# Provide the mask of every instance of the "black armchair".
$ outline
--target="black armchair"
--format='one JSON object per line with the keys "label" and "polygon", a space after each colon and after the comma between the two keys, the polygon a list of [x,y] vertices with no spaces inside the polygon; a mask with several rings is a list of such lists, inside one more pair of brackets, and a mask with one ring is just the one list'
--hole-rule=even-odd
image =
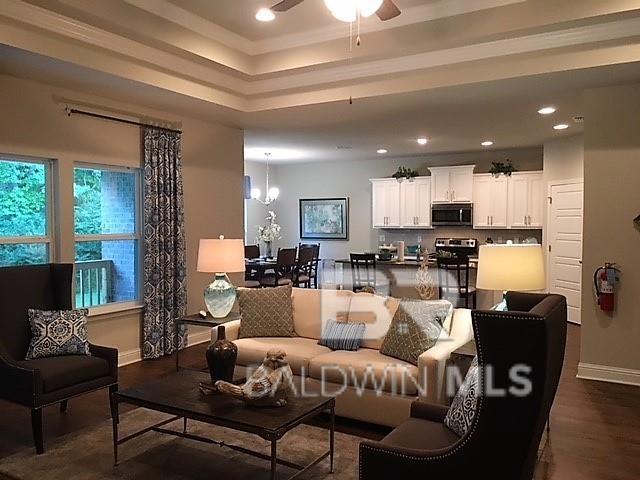
{"label": "black armchair", "polygon": [[[564,358],[567,314],[565,297],[556,295],[508,293],[507,304],[512,310],[507,312],[473,311],[472,316],[480,370],[480,394],[475,416],[467,434],[460,438],[443,424],[447,411],[446,407],[414,402],[409,419],[399,426],[380,442],[364,441],[360,446],[360,479],[425,478],[457,480],[472,478],[491,478],[497,480],[531,480],[536,464],[538,448],[558,386]],[[523,365],[531,369],[528,378],[532,388],[527,395],[518,395],[508,390],[514,383],[511,376],[512,366]],[[506,395],[486,395],[488,388],[483,370],[488,366],[492,367],[491,389],[506,389]]]}
{"label": "black armchair", "polygon": [[66,411],[68,400],[73,397],[106,387],[112,391],[117,390],[118,372],[118,350],[90,344],[91,356],[73,355],[25,360],[31,337],[27,309],[32,308],[47,310],[67,310],[72,308],[72,292],[73,264],[46,264],[0,268],[0,398],[31,409],[33,435],[37,453],[43,453],[42,408],[59,402],[62,412]]}

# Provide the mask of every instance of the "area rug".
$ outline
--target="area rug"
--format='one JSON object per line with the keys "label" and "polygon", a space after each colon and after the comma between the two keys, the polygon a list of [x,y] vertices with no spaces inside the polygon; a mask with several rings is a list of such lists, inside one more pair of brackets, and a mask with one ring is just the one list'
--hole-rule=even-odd
{"label": "area rug", "polygon": [[[269,462],[226,448],[154,432],[150,432],[119,446],[120,464],[115,468],[113,464],[112,435],[111,421],[106,421],[94,427],[59,438],[46,444],[46,454],[36,456],[33,449],[27,449],[12,456],[0,460],[0,477],[16,480],[82,480],[105,479],[150,480],[210,480],[214,478],[228,480],[269,479]],[[278,457],[299,464],[307,464],[328,449],[329,432],[325,429],[301,424],[278,442]],[[335,474],[329,474],[329,460],[326,459],[305,473],[301,478],[312,480],[332,479],[337,480],[357,479],[358,470],[358,447],[362,438],[335,432]],[[188,432],[242,446],[267,454],[271,451],[269,443],[253,435],[191,421]],[[120,438],[169,417],[163,414],[142,409],[137,409],[120,416]],[[284,466],[278,465],[278,479],[286,479],[297,471]],[[182,422],[178,421],[166,427],[180,431]]]}

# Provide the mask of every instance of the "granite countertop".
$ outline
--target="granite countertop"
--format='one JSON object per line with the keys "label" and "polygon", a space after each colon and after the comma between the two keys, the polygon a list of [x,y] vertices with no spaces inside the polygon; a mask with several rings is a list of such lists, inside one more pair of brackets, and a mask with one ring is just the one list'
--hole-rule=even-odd
{"label": "granite countertop", "polygon": [[[418,261],[413,259],[406,259],[401,262],[397,260],[391,260],[387,261],[381,260],[377,260],[376,262],[378,266],[386,266],[409,267],[413,267],[418,268],[422,263]],[[469,256],[470,264],[470,268],[477,268],[477,264],[478,260],[477,256]],[[338,259],[334,262],[344,264],[350,264],[350,259]],[[436,258],[429,260],[428,265],[431,267],[435,267],[437,264]]]}

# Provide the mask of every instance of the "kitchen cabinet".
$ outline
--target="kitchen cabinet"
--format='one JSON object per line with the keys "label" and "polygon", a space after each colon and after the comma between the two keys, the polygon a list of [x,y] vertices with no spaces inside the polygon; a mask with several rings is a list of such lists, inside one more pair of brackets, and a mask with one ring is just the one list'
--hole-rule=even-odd
{"label": "kitchen cabinet", "polygon": [[441,167],[435,167],[429,168],[431,176],[432,203],[471,203],[473,200],[473,175],[474,165],[469,165],[465,166]]}
{"label": "kitchen cabinet", "polygon": [[508,228],[520,228],[524,229],[531,228],[542,229],[544,220],[544,185],[542,172],[516,172],[511,175],[508,180],[508,203],[509,207],[508,224]]}
{"label": "kitchen cabinet", "polygon": [[474,217],[473,224],[474,228],[482,229],[493,228],[507,228],[508,224],[508,177],[502,175],[497,178],[490,174],[475,174],[473,180],[473,199]]}
{"label": "kitchen cabinet", "polygon": [[405,228],[431,228],[431,179],[427,177],[419,177],[411,181],[406,180],[400,183],[401,226]]}
{"label": "kitchen cabinet", "polygon": [[415,229],[431,227],[431,179],[427,177],[416,177],[413,181],[405,180],[400,183],[394,179],[371,179],[372,187],[372,220],[373,228],[411,228]]}
{"label": "kitchen cabinet", "polygon": [[400,227],[400,184],[394,179],[372,179],[372,223],[374,228],[395,228]]}

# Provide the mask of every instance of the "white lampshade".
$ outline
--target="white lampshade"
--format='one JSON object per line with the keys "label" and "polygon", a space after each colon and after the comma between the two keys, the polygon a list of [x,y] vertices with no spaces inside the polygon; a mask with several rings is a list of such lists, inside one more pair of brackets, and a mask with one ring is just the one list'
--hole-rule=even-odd
{"label": "white lampshade", "polygon": [[479,289],[493,290],[532,291],[545,289],[546,283],[544,268],[544,258],[542,246],[538,244],[509,244],[505,245],[480,245],[476,286]]}
{"label": "white lampshade", "polygon": [[199,245],[197,272],[218,273],[226,273],[245,272],[244,247],[244,241],[241,239],[226,239],[222,236],[218,239],[201,239]]}

